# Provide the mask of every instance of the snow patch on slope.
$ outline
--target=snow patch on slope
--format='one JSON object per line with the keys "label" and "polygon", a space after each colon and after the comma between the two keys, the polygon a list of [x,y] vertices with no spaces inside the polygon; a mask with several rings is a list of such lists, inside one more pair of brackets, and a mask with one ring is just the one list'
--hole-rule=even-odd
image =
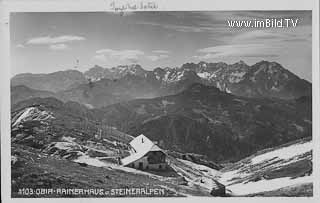
{"label": "snow patch on slope", "polygon": [[218,174],[219,174],[219,171],[216,170],[211,168],[204,165],[198,164],[196,164],[190,161],[181,159],[177,159],[180,161],[184,163],[192,168],[200,171],[209,176],[214,177]]}
{"label": "snow patch on slope", "polygon": [[87,155],[83,155],[74,160],[74,162],[83,163],[85,163],[92,166],[101,167],[105,167],[109,166],[105,163],[95,158],[90,157]]}
{"label": "snow patch on slope", "polygon": [[54,116],[49,112],[42,110],[44,111],[42,111],[35,107],[31,107],[27,108],[18,116],[12,125],[12,127],[14,127],[18,125],[22,122],[29,120],[45,121],[50,119],[54,119]]}
{"label": "snow patch on slope", "polygon": [[255,182],[249,182],[245,184],[241,183],[239,184],[235,184],[228,187],[234,194],[241,195],[252,194],[266,191],[270,191],[293,185],[299,184],[312,183],[313,181],[313,176],[303,176],[305,177],[301,177],[293,179],[289,177],[284,177],[275,179],[267,180],[266,179]]}
{"label": "snow patch on slope", "polygon": [[[312,159],[312,141],[303,141],[279,148],[249,157],[234,164],[228,169],[223,170],[222,173],[217,175],[218,181],[226,185],[227,189],[232,191],[233,195],[245,195],[268,191],[276,190],[281,188],[298,184],[308,183],[312,183],[312,171],[308,171],[311,166],[307,163],[311,163]],[[292,167],[290,172],[286,173],[286,167],[296,163],[300,163],[299,167],[296,172],[292,172]],[[280,176],[269,176],[270,173],[277,171],[277,170],[281,170],[281,174],[277,174]],[[305,167],[301,168],[302,164],[306,163]]]}
{"label": "snow patch on slope", "polygon": [[312,144],[311,142],[308,142],[304,143],[299,143],[285,147],[272,151],[259,155],[250,160],[252,164],[257,164],[263,161],[277,157],[279,159],[288,159],[305,153],[311,150],[312,148]]}
{"label": "snow patch on slope", "polygon": [[124,172],[131,173],[139,175],[144,175],[149,177],[152,178],[160,180],[164,180],[168,179],[168,178],[156,175],[146,172],[135,169],[134,168],[126,167],[119,165],[107,162],[102,161],[97,158],[91,157],[87,155],[84,154],[84,155],[78,157],[77,159],[73,160],[73,162],[80,163],[85,163],[91,166],[108,168],[109,169],[115,170],[119,170]]}
{"label": "snow patch on slope", "polygon": [[76,138],[75,138],[68,136],[63,136],[61,139],[62,141],[69,142],[73,143]]}
{"label": "snow patch on slope", "polygon": [[183,79],[184,76],[186,71],[184,70],[180,71],[182,70],[174,69],[170,69],[172,70],[166,70],[166,72],[163,78],[163,82],[168,83],[172,83],[177,82]]}
{"label": "snow patch on slope", "polygon": [[234,72],[230,74],[229,81],[231,83],[238,83],[244,79],[244,74],[245,76],[246,72]]}
{"label": "snow patch on slope", "polygon": [[167,100],[162,100],[162,104],[165,108],[167,105],[174,105],[175,103],[176,102],[171,102]]}
{"label": "snow patch on slope", "polygon": [[201,78],[208,79],[213,76],[208,72],[200,72],[202,73],[197,73],[197,75]]}

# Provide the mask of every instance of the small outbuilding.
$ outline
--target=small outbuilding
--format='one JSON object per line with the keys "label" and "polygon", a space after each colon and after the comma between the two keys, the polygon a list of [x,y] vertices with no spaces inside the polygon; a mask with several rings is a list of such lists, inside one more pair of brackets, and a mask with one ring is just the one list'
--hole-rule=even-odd
{"label": "small outbuilding", "polygon": [[131,147],[131,155],[122,159],[121,160],[122,165],[142,170],[167,170],[166,156],[165,152],[161,149],[154,143],[152,141],[142,134],[135,138],[129,143]]}

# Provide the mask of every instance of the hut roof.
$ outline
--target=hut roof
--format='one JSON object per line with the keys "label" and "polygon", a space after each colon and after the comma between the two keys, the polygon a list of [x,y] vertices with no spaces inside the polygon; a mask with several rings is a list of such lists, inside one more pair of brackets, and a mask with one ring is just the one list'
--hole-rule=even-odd
{"label": "hut roof", "polygon": [[149,139],[145,136],[142,134],[135,138],[129,143],[131,146],[135,151],[135,153],[134,153],[129,156],[122,159],[121,161],[123,165],[127,165],[141,158],[146,154],[151,151],[159,151],[163,152],[162,149],[161,149]]}

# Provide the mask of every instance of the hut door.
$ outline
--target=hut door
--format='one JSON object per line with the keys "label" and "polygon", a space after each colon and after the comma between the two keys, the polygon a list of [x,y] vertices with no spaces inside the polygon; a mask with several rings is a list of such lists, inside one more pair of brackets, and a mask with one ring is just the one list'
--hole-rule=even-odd
{"label": "hut door", "polygon": [[139,168],[138,166],[139,169],[143,169],[143,163],[141,162],[139,162]]}

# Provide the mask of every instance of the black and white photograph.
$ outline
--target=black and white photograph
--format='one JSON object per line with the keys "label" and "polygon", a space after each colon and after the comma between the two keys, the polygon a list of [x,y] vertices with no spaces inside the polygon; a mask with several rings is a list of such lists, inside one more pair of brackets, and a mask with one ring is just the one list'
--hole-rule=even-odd
{"label": "black and white photograph", "polygon": [[[313,75],[313,10],[191,10],[175,11],[157,10],[156,2],[144,2],[139,3],[118,5],[114,2],[110,5],[114,11],[86,12],[9,12],[10,48],[10,107],[10,135],[6,135],[10,142],[11,172],[4,175],[10,176],[10,198],[139,198],[220,197],[314,197],[314,184],[315,178],[313,152],[314,140],[313,125],[320,125],[313,121],[314,108],[313,99],[314,78],[320,79]],[[149,8],[145,11],[135,8]]]}

